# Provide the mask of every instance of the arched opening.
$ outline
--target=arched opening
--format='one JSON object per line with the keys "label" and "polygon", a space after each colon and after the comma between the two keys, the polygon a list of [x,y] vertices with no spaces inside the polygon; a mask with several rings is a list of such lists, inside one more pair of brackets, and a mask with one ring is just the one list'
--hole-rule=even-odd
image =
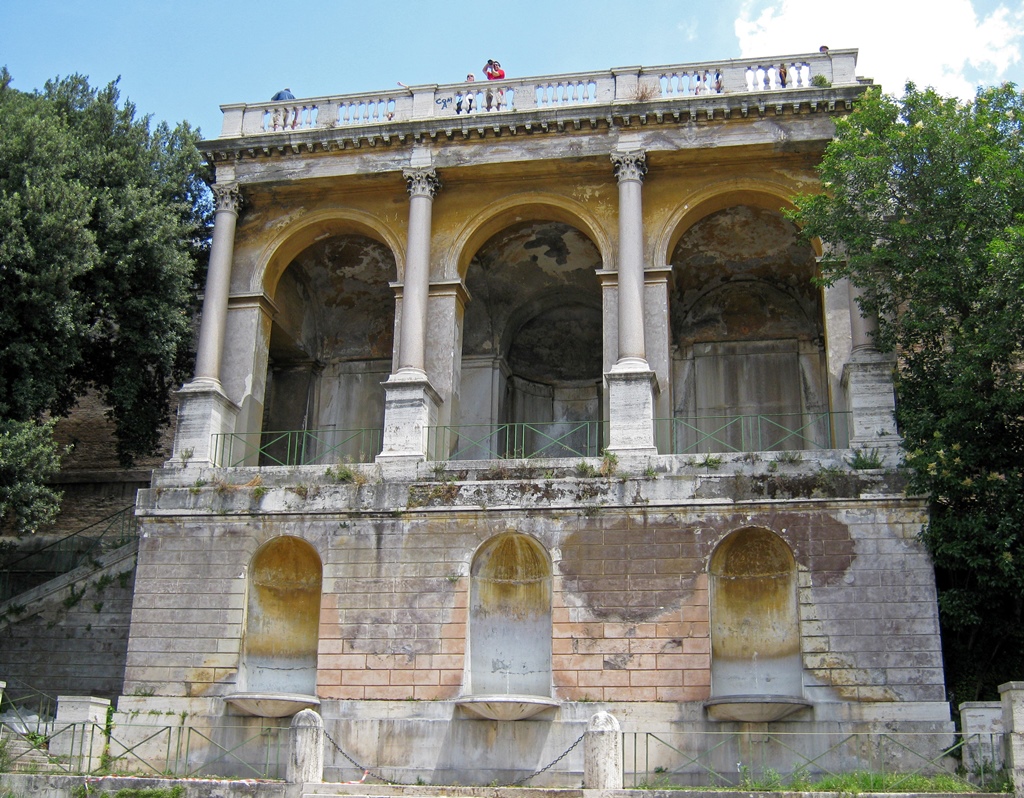
{"label": "arched opening", "polygon": [[363,234],[325,236],[299,253],[280,276],[274,298],[278,311],[272,325],[260,465],[370,461],[379,451],[385,399],[382,384],[391,371],[395,312],[394,294],[389,284],[397,275],[394,255],[387,246]]}
{"label": "arched opening", "polygon": [[602,325],[601,291],[596,272],[602,260],[595,244],[577,228],[560,221],[523,221],[504,228],[485,242],[470,262],[465,281],[471,298],[465,310],[458,413],[459,435],[448,448],[451,459],[484,459],[498,457],[575,457],[597,454],[601,447]]}
{"label": "arched opening", "polygon": [[712,697],[745,696],[775,696],[798,697],[802,696],[802,678],[796,569],[793,555],[784,541],[771,531],[758,528],[745,528],[733,532],[719,544],[710,561],[712,674]]}
{"label": "arched opening", "polygon": [[740,205],[719,210],[701,219],[680,238],[672,256],[671,320],[673,360],[673,451],[680,452],[758,451],[827,448],[832,445],[829,420],[822,295],[813,282],[817,267],[812,247],[800,239],[796,227],[778,212],[759,207]]}
{"label": "arched opening", "polygon": [[546,551],[536,540],[524,534],[507,532],[490,539],[477,551],[472,564],[469,627],[470,679],[470,695],[513,695],[546,697],[551,695],[551,636],[552,566]]}
{"label": "arched opening", "polygon": [[277,693],[315,695],[316,681],[319,616],[321,599],[322,565],[317,552],[310,544],[296,537],[280,537],[266,543],[253,556],[248,571],[245,625],[238,687],[249,693]]}

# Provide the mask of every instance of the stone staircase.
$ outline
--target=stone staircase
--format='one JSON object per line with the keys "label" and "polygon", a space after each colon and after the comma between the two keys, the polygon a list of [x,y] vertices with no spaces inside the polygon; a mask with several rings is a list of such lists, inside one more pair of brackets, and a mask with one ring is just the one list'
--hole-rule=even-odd
{"label": "stone staircase", "polygon": [[43,750],[33,745],[28,739],[7,727],[0,725],[0,748],[6,747],[8,765],[6,771],[14,773],[62,773],[66,771]]}

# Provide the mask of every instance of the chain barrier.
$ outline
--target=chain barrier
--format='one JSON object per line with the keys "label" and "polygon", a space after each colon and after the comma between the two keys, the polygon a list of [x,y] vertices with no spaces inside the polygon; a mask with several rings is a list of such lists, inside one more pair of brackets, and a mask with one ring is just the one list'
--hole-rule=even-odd
{"label": "chain barrier", "polygon": [[550,769],[570,753],[583,740],[586,735],[585,730],[565,751],[546,766],[536,771],[525,777],[512,782],[509,786],[520,786],[526,783],[526,782]]}
{"label": "chain barrier", "polygon": [[340,746],[325,729],[323,733],[326,738],[343,757],[364,773],[364,779],[367,774],[386,784],[398,786],[413,786],[415,785],[388,779],[360,763],[343,750]]}
{"label": "chain barrier", "polygon": [[[328,732],[324,730],[324,736],[342,756],[358,769],[364,772],[364,779],[367,774],[386,784],[398,786],[416,786],[412,784],[388,779],[360,763],[343,750],[339,744],[334,740]],[[547,765],[522,778],[512,782],[507,786],[521,786],[535,777],[545,772],[553,767],[577,747],[584,739],[586,735],[585,730],[566,750]]]}

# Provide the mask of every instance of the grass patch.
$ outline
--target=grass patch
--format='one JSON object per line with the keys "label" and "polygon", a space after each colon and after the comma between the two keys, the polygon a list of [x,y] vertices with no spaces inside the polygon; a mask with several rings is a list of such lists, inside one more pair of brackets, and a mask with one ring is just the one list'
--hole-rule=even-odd
{"label": "grass patch", "polygon": [[883,461],[878,449],[859,449],[854,451],[853,456],[845,462],[852,468],[857,470],[874,469],[882,468]]}
{"label": "grass patch", "polygon": [[656,769],[654,778],[637,783],[636,788],[651,790],[745,792],[827,792],[851,795],[866,793],[942,793],[1013,792],[1006,779],[997,782],[988,789],[971,784],[951,774],[928,776],[917,774],[883,773],[860,771],[827,776],[813,781],[804,770],[799,769],[786,779],[773,769],[767,768],[758,776],[753,776],[747,768],[741,767],[739,785],[681,786],[671,784],[668,776],[662,769]]}

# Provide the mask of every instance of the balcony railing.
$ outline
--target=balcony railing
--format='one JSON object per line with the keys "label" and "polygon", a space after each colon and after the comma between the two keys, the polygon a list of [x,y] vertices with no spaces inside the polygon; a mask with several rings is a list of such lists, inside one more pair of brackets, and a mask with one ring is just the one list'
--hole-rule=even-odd
{"label": "balcony railing", "polygon": [[323,428],[314,430],[303,430],[216,434],[212,436],[212,462],[215,467],[326,465],[344,462],[372,462],[381,449],[382,429],[345,429]]}
{"label": "balcony railing", "polygon": [[[687,454],[849,448],[850,412],[837,413],[732,415],[654,419],[657,450],[663,454]],[[595,420],[431,426],[427,428],[427,457],[433,461],[598,457],[606,444],[606,422]],[[371,463],[382,449],[382,429],[324,429],[218,434],[213,436],[212,457],[214,467],[330,465],[343,462]]]}
{"label": "balcony railing", "polygon": [[683,417],[655,420],[655,432],[658,449],[661,453],[683,454],[829,449],[849,447],[850,412],[834,412],[811,414],[772,414]]}
{"label": "balcony railing", "polygon": [[557,422],[489,424],[428,427],[428,457],[434,461],[453,460],[524,459],[547,458],[575,458],[599,456],[604,447],[603,422],[590,420]]}
{"label": "balcony railing", "polygon": [[[776,94],[794,89],[859,85],[855,74],[857,50],[843,50],[834,52],[649,67],[618,68],[604,71],[441,85],[425,85],[378,92],[325,96],[276,102],[221,105],[224,114],[221,139],[269,133],[375,125],[389,125],[420,120],[454,120],[502,112],[526,112],[541,109],[569,109],[610,104],[666,101],[729,94]],[[783,79],[780,65],[787,72]]]}

